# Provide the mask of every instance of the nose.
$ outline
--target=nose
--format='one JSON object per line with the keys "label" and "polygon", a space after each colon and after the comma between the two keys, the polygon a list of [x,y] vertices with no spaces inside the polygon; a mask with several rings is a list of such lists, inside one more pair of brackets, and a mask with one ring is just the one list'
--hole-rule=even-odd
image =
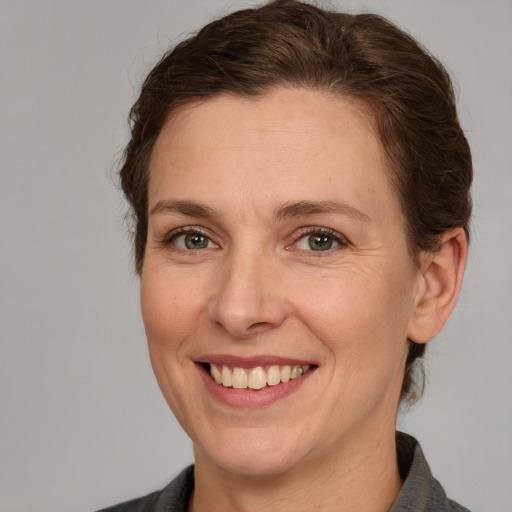
{"label": "nose", "polygon": [[234,254],[225,261],[221,270],[217,276],[217,290],[212,297],[209,307],[210,320],[217,324],[235,338],[246,339],[278,327],[284,322],[286,315],[286,306],[282,292],[279,288],[279,270],[274,262],[270,262],[264,256],[255,254],[251,255],[240,251]]}

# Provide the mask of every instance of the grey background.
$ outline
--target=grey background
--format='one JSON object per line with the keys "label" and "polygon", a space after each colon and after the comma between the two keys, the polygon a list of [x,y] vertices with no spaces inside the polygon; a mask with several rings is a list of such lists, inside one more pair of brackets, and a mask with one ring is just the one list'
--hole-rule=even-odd
{"label": "grey background", "polygon": [[[128,237],[122,220],[125,208],[111,175],[127,137],[126,116],[141,82],[160,52],[212,17],[248,4],[242,1],[102,0],[0,0],[0,344],[0,509],[4,511],[87,511],[158,489],[192,459],[190,444],[164,403],[151,373],[138,306],[138,280],[131,274]],[[456,311],[442,335],[428,347],[428,386],[423,401],[400,418],[400,428],[418,436],[434,471],[451,496],[471,508],[488,512],[512,510],[512,405],[511,401],[512,309],[512,132],[512,5],[510,1],[449,0],[331,2],[341,9],[378,11],[411,32],[444,62],[460,86],[460,117],[472,146],[475,167],[473,240],[463,293]]]}

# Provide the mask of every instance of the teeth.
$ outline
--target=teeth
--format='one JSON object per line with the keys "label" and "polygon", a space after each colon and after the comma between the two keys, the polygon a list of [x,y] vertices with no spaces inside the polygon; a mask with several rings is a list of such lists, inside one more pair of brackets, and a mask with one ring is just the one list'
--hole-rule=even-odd
{"label": "teeth", "polygon": [[232,373],[228,367],[224,366],[222,368],[221,377],[222,381],[222,385],[226,387],[231,387],[232,385]]}
{"label": "teeth", "polygon": [[291,370],[290,377],[292,380],[297,378],[302,375],[302,368],[294,366]]}
{"label": "teeth", "polygon": [[267,377],[264,371],[261,367],[256,367],[250,371],[248,381],[248,387],[251,389],[261,389],[267,386]]}
{"label": "teeth", "polygon": [[279,368],[279,366],[271,366],[268,370],[266,378],[266,382],[269,386],[273,386],[279,384],[281,381],[281,372]]}
{"label": "teeth", "polygon": [[[247,388],[247,381],[248,381],[246,372],[243,369],[239,368],[234,368],[232,376],[232,384],[233,388],[238,389],[243,389]],[[224,368],[223,366],[223,370],[224,372]]]}
{"label": "teeth", "polygon": [[215,365],[211,365],[211,374],[217,384],[221,384],[222,382],[222,377],[221,373]]}
{"label": "teeth", "polygon": [[232,387],[236,389],[244,389],[249,388],[255,390],[263,389],[268,386],[275,386],[281,383],[285,383],[292,379],[299,378],[310,369],[310,365],[300,366],[297,365],[293,366],[287,365],[280,367],[276,365],[270,366],[266,372],[262,367],[258,367],[248,370],[236,367],[232,369],[224,364],[220,370],[215,364],[210,364],[210,371],[211,375],[217,384],[221,384],[225,387]]}

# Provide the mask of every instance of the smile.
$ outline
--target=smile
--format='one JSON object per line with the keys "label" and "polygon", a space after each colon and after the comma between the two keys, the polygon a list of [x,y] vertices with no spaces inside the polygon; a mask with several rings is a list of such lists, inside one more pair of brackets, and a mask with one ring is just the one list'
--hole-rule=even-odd
{"label": "smile", "polygon": [[311,360],[301,360],[262,354],[257,356],[243,357],[226,354],[211,354],[202,356],[194,361],[201,377],[208,391],[219,401],[231,407],[240,407],[246,409],[267,406],[280,401],[291,395],[295,394],[318,369],[318,365]]}
{"label": "smile", "polygon": [[209,367],[210,374],[216,383],[228,388],[260,390],[265,388],[279,385],[301,377],[311,369],[311,365],[273,365],[266,367],[258,366],[251,368],[230,367],[225,365],[210,364]]}

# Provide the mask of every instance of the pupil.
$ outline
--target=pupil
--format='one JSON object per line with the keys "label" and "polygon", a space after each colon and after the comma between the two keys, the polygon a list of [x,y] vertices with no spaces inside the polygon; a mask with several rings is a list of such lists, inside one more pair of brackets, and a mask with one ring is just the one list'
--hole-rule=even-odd
{"label": "pupil", "polygon": [[312,250],[327,250],[331,248],[332,244],[332,240],[329,236],[325,235],[312,235],[309,239],[309,245]]}
{"label": "pupil", "polygon": [[206,248],[208,243],[208,239],[204,236],[199,234],[188,234],[185,238],[185,244],[188,249],[199,249]]}

